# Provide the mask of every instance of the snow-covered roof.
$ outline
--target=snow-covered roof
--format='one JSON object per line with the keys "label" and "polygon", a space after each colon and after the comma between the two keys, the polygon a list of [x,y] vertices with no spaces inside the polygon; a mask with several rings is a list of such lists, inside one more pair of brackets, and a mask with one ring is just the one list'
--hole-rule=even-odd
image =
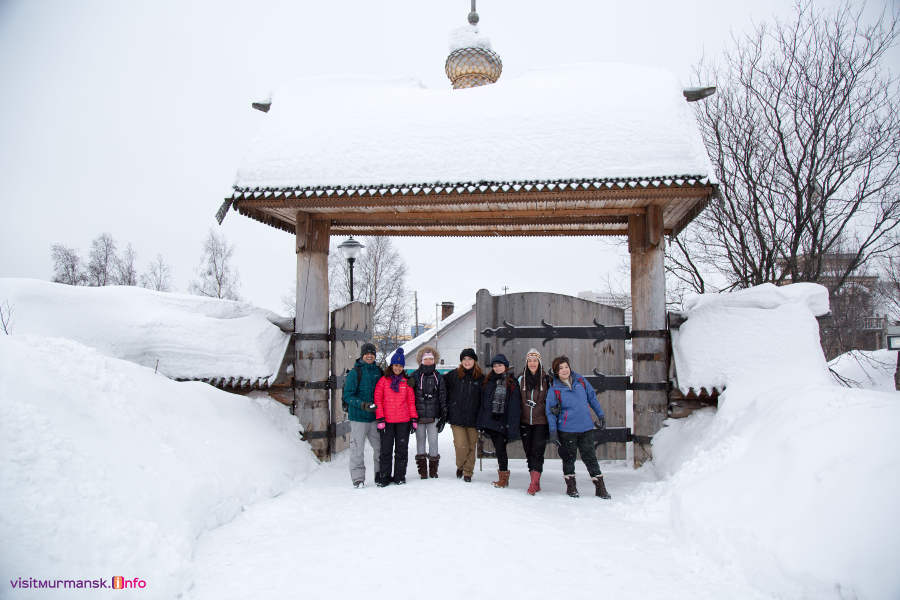
{"label": "snow-covered roof", "polygon": [[425,89],[421,84],[364,80],[325,80],[307,81],[273,94],[272,106],[238,170],[234,185],[240,191],[259,188],[277,190],[438,183],[597,180],[604,179],[713,178],[713,171],[696,124],[677,79],[667,71],[649,67],[618,64],[583,64],[529,72],[517,78],[504,78],[496,84],[463,90]]}
{"label": "snow-covered roof", "polygon": [[[12,327],[14,334],[30,334],[68,338],[94,348],[106,355],[127,360],[152,368],[173,379],[203,379],[222,387],[267,387],[275,382],[291,336],[273,323],[279,318],[274,313],[243,303],[189,295],[158,292],[135,287],[113,286],[97,288],[65,285],[30,279],[0,278],[0,297],[9,302],[14,311]],[[245,386],[235,385],[238,381],[247,382]]]}

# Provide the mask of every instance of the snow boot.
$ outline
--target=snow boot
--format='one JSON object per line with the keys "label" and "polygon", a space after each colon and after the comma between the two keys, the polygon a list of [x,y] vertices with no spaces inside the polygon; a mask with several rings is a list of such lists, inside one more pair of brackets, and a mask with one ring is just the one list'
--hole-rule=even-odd
{"label": "snow boot", "polygon": [[354,489],[355,488],[364,488],[365,486],[365,482],[361,480],[358,480],[353,482]]}
{"label": "snow boot", "polygon": [[611,495],[607,491],[602,474],[592,478],[594,484],[596,489],[596,496],[605,499],[611,499]]}
{"label": "snow boot", "polygon": [[472,480],[472,476],[470,475],[467,475],[463,476],[463,481],[469,483],[471,483]]}
{"label": "snow boot", "polygon": [[395,475],[394,482],[397,485],[403,485],[407,484],[405,476],[401,477],[396,477]]}
{"label": "snow boot", "polygon": [[499,488],[504,488],[508,487],[509,479],[510,475],[510,471],[498,471],[499,480],[491,483],[493,486]]}
{"label": "snow boot", "polygon": [[566,485],[566,492],[568,496],[575,498],[580,497],[576,485],[575,474],[564,476]]}
{"label": "snow boot", "polygon": [[540,491],[540,481],[541,473],[537,471],[530,471],[531,480],[527,492],[528,494],[533,495]]}
{"label": "snow boot", "polygon": [[434,478],[438,478],[438,467],[439,463],[440,455],[434,456],[428,456],[428,473],[429,477]]}
{"label": "snow boot", "polygon": [[463,469],[459,468],[456,471],[456,477],[457,479],[461,479],[463,476]]}
{"label": "snow boot", "polygon": [[375,477],[377,487],[382,488],[388,486],[391,482],[390,477],[385,477],[380,474],[376,474],[376,479]]}
{"label": "snow boot", "polygon": [[426,454],[415,454],[415,460],[418,472],[421,479],[428,479],[428,474],[426,462]]}

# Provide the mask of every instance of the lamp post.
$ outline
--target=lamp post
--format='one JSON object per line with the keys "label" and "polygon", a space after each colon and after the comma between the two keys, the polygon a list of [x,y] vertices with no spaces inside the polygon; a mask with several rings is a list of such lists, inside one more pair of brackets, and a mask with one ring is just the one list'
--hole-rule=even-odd
{"label": "lamp post", "polygon": [[364,247],[365,246],[351,236],[337,247],[348,261],[350,273],[350,302],[354,301],[354,291],[353,276],[354,264],[356,259]]}

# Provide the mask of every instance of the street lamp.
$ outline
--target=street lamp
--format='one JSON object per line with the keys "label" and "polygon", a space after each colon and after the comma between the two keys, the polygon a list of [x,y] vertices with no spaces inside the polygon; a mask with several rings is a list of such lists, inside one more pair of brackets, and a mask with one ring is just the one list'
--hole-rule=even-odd
{"label": "street lamp", "polygon": [[350,302],[354,301],[353,269],[355,261],[364,247],[365,246],[351,236],[337,247],[348,261],[350,272]]}

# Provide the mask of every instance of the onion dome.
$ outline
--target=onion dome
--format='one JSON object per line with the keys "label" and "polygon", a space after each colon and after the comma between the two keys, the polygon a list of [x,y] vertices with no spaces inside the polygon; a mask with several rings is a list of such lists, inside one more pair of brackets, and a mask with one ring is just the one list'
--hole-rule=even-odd
{"label": "onion dome", "polygon": [[498,54],[492,51],[489,39],[480,34],[478,26],[479,17],[475,9],[475,0],[472,0],[472,9],[468,16],[469,25],[461,27],[451,32],[450,41],[450,53],[446,60],[445,67],[446,74],[451,81],[454,89],[469,88],[494,83],[499,79],[502,71],[502,62]]}

